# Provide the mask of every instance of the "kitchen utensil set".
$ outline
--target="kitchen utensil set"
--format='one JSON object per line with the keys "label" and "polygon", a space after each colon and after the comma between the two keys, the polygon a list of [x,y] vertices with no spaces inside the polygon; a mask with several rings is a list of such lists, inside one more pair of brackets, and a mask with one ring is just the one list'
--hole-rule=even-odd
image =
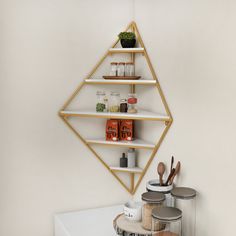
{"label": "kitchen utensil set", "polygon": [[172,156],[171,161],[170,173],[169,174],[167,179],[165,183],[163,183],[163,176],[165,172],[166,169],[164,164],[163,162],[159,162],[158,166],[157,167],[157,171],[159,176],[160,182],[160,186],[164,186],[171,185],[173,183],[175,176],[179,174],[180,170],[180,165],[181,167],[180,161],[178,161],[175,168],[173,168],[174,160],[174,156]]}

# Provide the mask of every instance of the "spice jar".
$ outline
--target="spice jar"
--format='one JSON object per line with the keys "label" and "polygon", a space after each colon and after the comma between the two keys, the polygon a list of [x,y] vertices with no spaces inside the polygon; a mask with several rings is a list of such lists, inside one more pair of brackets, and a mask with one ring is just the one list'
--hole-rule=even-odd
{"label": "spice jar", "polygon": [[118,76],[124,76],[125,74],[125,63],[124,62],[120,62],[119,64],[118,62],[117,75]]}
{"label": "spice jar", "polygon": [[117,76],[117,64],[119,63],[115,62],[111,62],[110,71],[110,76]]}
{"label": "spice jar", "polygon": [[120,112],[126,113],[128,109],[127,100],[128,99],[121,99],[120,106]]}
{"label": "spice jar", "polygon": [[110,104],[109,111],[112,112],[119,112],[120,106],[120,93],[116,92],[111,92],[110,97]]}
{"label": "spice jar", "polygon": [[132,62],[127,62],[125,65],[125,76],[134,76],[134,63]]}
{"label": "spice jar", "polygon": [[137,109],[136,107],[137,101],[136,94],[131,93],[131,94],[128,95],[128,113],[137,113]]}
{"label": "spice jar", "polygon": [[187,236],[189,235],[194,236],[195,234],[195,229],[196,209],[196,192],[194,189],[185,187],[176,187],[171,191],[171,195],[173,196],[175,204],[175,206],[182,210],[182,215],[183,213],[182,220],[182,228],[183,236]]}
{"label": "spice jar", "polygon": [[[152,212],[152,235],[156,235],[175,236],[181,236],[182,231],[181,227],[182,219],[182,211],[177,208],[173,207],[160,207],[158,208],[154,208]],[[155,232],[158,231],[159,231],[156,226],[158,225],[162,225],[163,229],[160,229],[164,231],[162,231],[159,233]]]}
{"label": "spice jar", "polygon": [[[151,192],[146,192],[142,194],[143,205],[142,212],[142,227],[147,230],[151,230],[152,228],[152,210],[155,208],[159,208],[163,206],[163,203],[165,199],[165,195],[163,193]],[[163,229],[163,225],[159,224],[156,224],[155,229],[157,231]]]}
{"label": "spice jar", "polygon": [[102,112],[106,111],[106,105],[104,100],[106,95],[107,94],[103,91],[97,91],[96,95],[97,95],[96,111],[97,112]]}

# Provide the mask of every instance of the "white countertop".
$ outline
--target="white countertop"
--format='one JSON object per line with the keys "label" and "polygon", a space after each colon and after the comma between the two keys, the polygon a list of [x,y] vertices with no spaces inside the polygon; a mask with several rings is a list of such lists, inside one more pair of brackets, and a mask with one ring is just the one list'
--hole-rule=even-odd
{"label": "white countertop", "polygon": [[112,206],[108,207],[84,210],[73,212],[64,213],[56,214],[54,218],[55,236],[117,236],[113,227],[113,221],[117,215],[123,212],[123,205],[118,205],[116,206]]}

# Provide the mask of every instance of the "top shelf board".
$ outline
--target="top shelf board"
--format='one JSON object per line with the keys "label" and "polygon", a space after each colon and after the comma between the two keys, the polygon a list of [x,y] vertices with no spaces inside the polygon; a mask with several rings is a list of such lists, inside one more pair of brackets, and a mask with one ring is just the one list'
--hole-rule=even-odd
{"label": "top shelf board", "polygon": [[110,54],[115,53],[143,53],[145,52],[144,48],[111,48],[109,49],[109,53],[112,53]]}
{"label": "top shelf board", "polygon": [[146,80],[148,79],[144,80],[145,79],[139,80],[113,80],[97,79],[86,79],[85,82],[87,84],[111,84],[124,85],[128,84],[126,85],[156,85],[157,83],[157,81],[153,79],[151,80]]}

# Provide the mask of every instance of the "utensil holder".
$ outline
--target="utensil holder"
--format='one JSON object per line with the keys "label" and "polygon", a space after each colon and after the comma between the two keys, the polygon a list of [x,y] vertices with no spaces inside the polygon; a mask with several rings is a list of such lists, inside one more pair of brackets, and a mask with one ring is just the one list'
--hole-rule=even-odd
{"label": "utensil holder", "polygon": [[[174,201],[172,196],[171,195],[171,191],[173,188],[173,184],[166,186],[160,186],[160,182],[159,179],[154,179],[147,182],[146,187],[147,191],[152,192],[156,192],[163,193],[165,196],[165,206],[173,207],[174,205]],[[163,182],[164,184],[166,180],[163,180]]]}

